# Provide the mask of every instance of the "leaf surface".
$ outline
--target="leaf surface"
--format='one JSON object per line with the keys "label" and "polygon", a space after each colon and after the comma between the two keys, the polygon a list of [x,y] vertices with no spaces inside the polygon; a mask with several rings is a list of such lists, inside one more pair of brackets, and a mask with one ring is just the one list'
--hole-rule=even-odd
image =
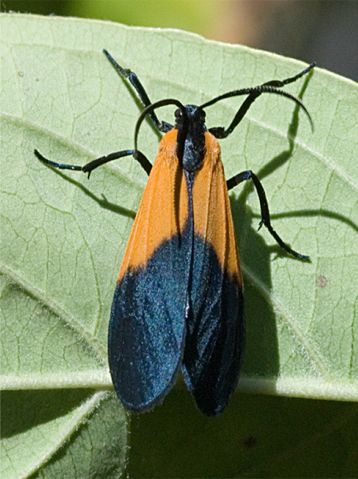
{"label": "leaf surface", "polygon": [[[86,478],[91,468],[100,477],[115,477],[125,466],[128,421],[117,401],[106,391],[111,385],[107,368],[106,349],[107,325],[116,276],[147,176],[130,158],[106,165],[93,173],[90,180],[76,172],[58,172],[42,166],[33,155],[34,148],[53,160],[81,165],[108,152],[133,147],[133,131],[140,109],[129,89],[114,71],[101,52],[105,47],[121,64],[137,72],[152,101],[169,97],[197,105],[220,93],[294,75],[305,66],[300,62],[244,47],[220,44],[178,31],[132,28],[105,22],[9,14],[1,16],[1,87],[0,100],[1,128],[1,368],[3,395],[3,477],[23,477],[33,474],[64,475]],[[276,231],[296,249],[311,256],[311,264],[301,263],[281,254],[266,231],[257,232],[259,208],[257,198],[249,185],[234,190],[230,195],[244,272],[247,340],[241,387],[242,391],[349,401],[358,399],[357,310],[357,120],[358,95],[355,83],[317,68],[311,77],[284,88],[291,93],[301,95],[315,122],[314,134],[305,116],[288,100],[270,95],[260,97],[239,127],[221,146],[227,177],[248,168],[256,172],[264,182]],[[230,99],[207,109],[207,126],[228,126],[238,107],[240,99]],[[145,124],[140,134],[140,147],[153,161],[159,137]],[[173,110],[167,107],[158,112],[159,117],[172,122]]]}

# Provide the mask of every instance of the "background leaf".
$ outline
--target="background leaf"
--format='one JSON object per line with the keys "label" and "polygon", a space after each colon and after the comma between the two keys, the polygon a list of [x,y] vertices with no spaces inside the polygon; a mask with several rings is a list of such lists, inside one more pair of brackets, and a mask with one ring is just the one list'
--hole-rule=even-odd
{"label": "background leaf", "polygon": [[[88,180],[84,175],[56,172],[43,166],[32,156],[35,147],[51,159],[80,165],[100,155],[133,145],[133,130],[139,111],[128,88],[117,76],[100,51],[106,47],[122,65],[137,72],[153,101],[166,97],[176,97],[185,103],[200,103],[222,92],[296,74],[304,66],[300,62],[247,48],[210,42],[178,31],[131,28],[105,22],[12,15],[1,16],[1,152],[1,285],[2,337],[1,366],[3,394],[2,463],[4,477],[26,477],[30,475],[74,477],[116,477],[124,467],[127,444],[127,419],[114,395],[105,391],[110,385],[106,359],[107,324],[116,275],[146,178],[138,165],[128,159],[101,168]],[[289,101],[268,95],[259,99],[236,133],[221,143],[227,177],[249,167],[264,181],[277,232],[297,250],[311,256],[312,264],[304,264],[282,255],[265,230],[258,233],[258,200],[249,185],[230,194],[245,277],[247,341],[241,391],[353,401],[358,399],[357,321],[356,316],[357,228],[357,89],[354,83],[316,68],[312,76],[286,88],[289,92],[301,95],[314,120],[316,129],[313,135],[306,119]],[[130,470],[133,477],[192,475],[206,477],[213,475],[326,475],[332,460],[337,464],[335,475],[353,475],[357,462],[355,438],[357,411],[356,404],[244,396],[235,399],[223,416],[213,421],[200,417],[180,388],[161,409],[134,421]],[[207,110],[208,126],[227,125],[238,107],[238,100],[231,99]],[[159,139],[147,124],[140,136],[141,149],[154,159]],[[210,443],[214,454],[222,443],[218,461],[205,459]],[[345,458],[338,461],[337,438],[345,444]],[[160,111],[160,117],[172,121],[171,108]],[[195,468],[187,468],[195,460]]]}

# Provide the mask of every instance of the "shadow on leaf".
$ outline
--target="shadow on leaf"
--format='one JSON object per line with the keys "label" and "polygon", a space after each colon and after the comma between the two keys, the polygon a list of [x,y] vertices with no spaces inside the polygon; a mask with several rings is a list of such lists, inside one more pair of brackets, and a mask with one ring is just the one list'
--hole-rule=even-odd
{"label": "shadow on leaf", "polygon": [[1,437],[8,438],[54,420],[66,415],[79,406],[91,396],[93,395],[93,390],[85,389],[59,389],[57,390],[8,391],[2,391],[1,396]]}

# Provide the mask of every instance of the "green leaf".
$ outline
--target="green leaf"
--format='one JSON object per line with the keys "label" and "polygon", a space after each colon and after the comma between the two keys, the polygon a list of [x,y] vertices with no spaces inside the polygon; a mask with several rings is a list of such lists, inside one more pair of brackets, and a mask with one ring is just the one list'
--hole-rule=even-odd
{"label": "green leaf", "polygon": [[[123,66],[135,70],[153,100],[175,96],[184,103],[201,103],[223,92],[293,75],[305,67],[300,62],[259,51],[207,41],[179,31],[132,28],[105,22],[10,14],[1,16],[2,86],[0,96],[1,130],[1,367],[3,395],[2,467],[4,477],[23,477],[37,474],[43,477],[116,477],[125,466],[128,421],[115,396],[105,390],[111,387],[106,358],[107,325],[115,281],[130,229],[147,177],[136,163],[127,158],[94,171],[90,180],[77,172],[58,172],[42,166],[33,155],[34,148],[55,161],[82,164],[105,153],[133,146],[133,131],[140,109],[128,87],[120,80],[102,54],[106,47]],[[315,122],[314,134],[305,116],[289,100],[265,94],[255,103],[236,132],[220,144],[227,177],[248,168],[259,174],[266,190],[276,231],[297,250],[310,255],[312,264],[301,263],[281,254],[267,231],[257,232],[259,208],[257,198],[249,185],[230,194],[244,272],[247,339],[240,391],[352,401],[358,400],[357,304],[357,140],[356,113],[358,105],[357,86],[352,82],[317,68],[311,76],[285,88],[290,93],[301,95]],[[240,101],[232,98],[207,109],[208,126],[229,125]],[[154,160],[159,138],[147,124],[140,134],[140,148]],[[298,407],[290,413],[289,431],[293,431],[303,419]],[[133,459],[149,445],[134,442]],[[351,420],[354,409],[348,404],[341,424]],[[169,122],[173,118],[171,107],[157,113]],[[268,458],[256,457],[255,474]],[[171,432],[160,407],[153,415],[163,414],[162,427]],[[202,423],[186,421],[186,433]],[[269,399],[257,397],[258,410]],[[227,417],[236,416],[234,400]],[[266,419],[263,412],[258,414],[258,424]],[[229,451],[239,454],[235,441]],[[352,473],[353,459],[344,470]],[[245,469],[242,464],[235,469],[235,475]],[[278,475],[277,469],[271,467],[270,474]]]}
{"label": "green leaf", "polygon": [[326,401],[242,394],[235,395],[225,412],[214,420],[200,415],[193,407],[189,395],[180,390],[172,392],[161,408],[157,408],[153,413],[134,418],[132,424],[131,443],[132,447],[128,471],[131,478],[253,478],[335,478],[358,477],[358,408],[355,403],[332,401]]}

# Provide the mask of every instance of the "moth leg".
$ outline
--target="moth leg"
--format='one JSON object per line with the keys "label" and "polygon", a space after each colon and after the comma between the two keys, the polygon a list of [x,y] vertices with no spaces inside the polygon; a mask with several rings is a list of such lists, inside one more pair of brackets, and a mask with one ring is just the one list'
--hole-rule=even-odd
{"label": "moth leg", "polygon": [[128,156],[133,156],[133,158],[137,160],[149,176],[152,166],[152,165],[143,153],[138,150],[123,150],[119,151],[97,158],[86,164],[82,166],[70,164],[60,163],[49,160],[42,155],[39,151],[35,149],[34,152],[35,156],[43,163],[49,166],[59,169],[64,169],[76,171],[81,171],[87,173],[89,178],[92,171],[100,166],[104,165],[104,164],[117,159]]}
{"label": "moth leg", "polygon": [[289,254],[298,259],[304,261],[309,262],[310,260],[309,256],[304,255],[297,252],[288,246],[280,237],[277,233],[272,226],[271,222],[269,209],[266,195],[262,184],[256,175],[250,170],[246,170],[234,176],[227,181],[227,185],[228,191],[240,183],[247,180],[252,180],[257,193],[259,198],[261,213],[261,218],[259,230],[263,224],[268,230],[280,247]]}
{"label": "moth leg", "polygon": [[248,96],[240,107],[231,123],[227,128],[221,127],[213,127],[208,130],[217,138],[223,139],[230,135],[243,119],[250,107],[254,102],[262,93],[259,89],[266,86],[270,86],[276,88],[280,88],[286,85],[294,82],[309,72],[314,68],[315,64],[314,62],[307,67],[303,70],[297,74],[293,76],[283,80],[272,80],[264,83],[254,88],[254,91],[248,95]]}
{"label": "moth leg", "polygon": [[[107,50],[103,49],[103,52],[115,70],[121,78],[130,83],[131,86],[144,107],[151,105],[150,99],[138,77],[134,72],[129,69],[125,69],[120,65],[118,63]],[[153,125],[159,132],[166,132],[172,129],[172,125],[164,121],[160,121],[154,111],[149,114]]]}

